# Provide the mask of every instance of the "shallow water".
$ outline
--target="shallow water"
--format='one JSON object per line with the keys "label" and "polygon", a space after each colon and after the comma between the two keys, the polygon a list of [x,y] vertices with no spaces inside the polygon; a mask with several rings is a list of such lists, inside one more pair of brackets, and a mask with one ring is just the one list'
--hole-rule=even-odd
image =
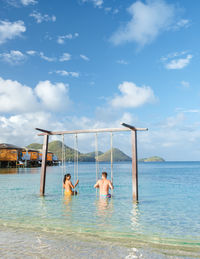
{"label": "shallow water", "polygon": [[[91,253],[95,254],[90,258],[102,258],[97,256],[99,252],[95,244],[101,244],[103,250],[107,251],[111,258],[160,258],[181,256],[187,258],[200,257],[200,208],[199,204],[200,196],[200,162],[167,162],[163,163],[139,163],[139,204],[132,203],[131,194],[131,163],[114,163],[114,191],[112,199],[99,199],[93,187],[96,180],[95,163],[79,163],[79,175],[80,183],[78,197],[64,198],[62,194],[62,167],[47,167],[46,197],[39,197],[40,168],[18,169],[0,169],[0,191],[1,195],[0,204],[1,211],[0,218],[0,249],[5,257],[12,253],[12,246],[6,250],[4,244],[8,243],[12,235],[13,245],[23,239],[24,245],[30,248],[29,239],[37,243],[38,234],[47,244],[51,243],[47,250],[54,258],[53,253],[58,250],[51,244],[60,247],[66,243],[79,253],[79,257],[86,258]],[[100,170],[106,170],[110,173],[110,164],[100,164]],[[64,253],[70,254],[66,247],[58,249],[61,259]],[[73,164],[67,164],[66,170],[72,173],[73,182]],[[85,257],[81,256],[82,251],[78,246],[85,247],[89,250],[85,252]],[[28,252],[34,259],[34,248]],[[40,250],[41,259],[51,257],[42,255]],[[69,258],[75,258],[72,250]],[[111,249],[112,245],[116,249]]]}

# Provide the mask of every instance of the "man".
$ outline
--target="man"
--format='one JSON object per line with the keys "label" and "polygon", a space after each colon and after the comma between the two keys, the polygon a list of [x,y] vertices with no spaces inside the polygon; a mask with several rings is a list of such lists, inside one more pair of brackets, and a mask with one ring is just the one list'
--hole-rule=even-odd
{"label": "man", "polygon": [[99,188],[100,192],[99,191],[100,197],[105,198],[111,198],[111,194],[109,194],[109,188],[112,189],[114,189],[113,185],[110,180],[107,179],[107,172],[103,172],[102,175],[102,179],[97,181],[97,182],[94,186],[94,188]]}

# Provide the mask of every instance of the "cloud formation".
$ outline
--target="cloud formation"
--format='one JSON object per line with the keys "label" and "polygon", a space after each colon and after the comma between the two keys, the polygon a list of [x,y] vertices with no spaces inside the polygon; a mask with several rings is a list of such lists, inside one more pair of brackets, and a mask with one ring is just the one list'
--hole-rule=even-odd
{"label": "cloud formation", "polygon": [[25,6],[37,4],[37,1],[35,0],[21,0],[21,3]]}
{"label": "cloud formation", "polygon": [[25,62],[26,56],[27,55],[24,55],[21,51],[15,50],[11,50],[10,52],[6,53],[0,53],[0,59],[1,59],[6,62],[12,65],[16,65],[22,63],[24,60]]}
{"label": "cloud formation", "polygon": [[151,1],[147,1],[146,4],[140,1],[134,3],[127,9],[132,18],[126,25],[122,26],[112,35],[111,40],[115,45],[118,45],[127,42],[135,42],[143,46],[151,42],[163,31],[168,30],[173,21],[175,13],[175,9],[172,5],[168,4],[161,0],[153,0]]}
{"label": "cloud formation", "polygon": [[90,60],[86,55],[80,54],[80,58],[86,61],[89,61]]}
{"label": "cloud formation", "polygon": [[79,77],[79,73],[77,72],[71,72],[64,70],[57,70],[53,72],[49,72],[49,74],[55,73],[62,76],[71,76],[77,78]]}
{"label": "cloud formation", "polygon": [[53,62],[57,60],[55,57],[50,57],[46,56],[43,52],[39,52],[34,50],[29,50],[25,52],[27,53],[26,54],[30,56],[38,56],[42,59],[49,62]]}
{"label": "cloud formation", "polygon": [[8,40],[14,39],[15,38],[21,36],[22,33],[26,31],[26,28],[23,21],[20,20],[15,22],[4,21],[0,20],[0,44],[2,44],[6,42]]}
{"label": "cloud formation", "polygon": [[0,78],[0,113],[10,113],[15,114],[19,112],[20,113],[35,112],[40,110],[45,111],[57,111],[68,108],[71,102],[69,98],[69,92],[68,94],[69,89],[68,85],[61,83],[56,83],[54,84],[49,81],[42,81],[37,84],[35,88],[32,88],[28,86],[20,84],[19,82],[10,80],[5,80],[2,78]]}
{"label": "cloud formation", "polygon": [[118,89],[120,90],[120,95],[116,95],[110,102],[113,107],[120,108],[135,108],[143,105],[146,103],[152,102],[156,99],[154,95],[153,90],[148,86],[144,86],[140,87],[135,84],[131,82],[123,82],[123,83],[119,85]]}
{"label": "cloud formation", "polygon": [[66,43],[65,42],[65,40],[71,40],[76,38],[80,35],[78,33],[74,33],[74,35],[70,33],[70,34],[65,35],[61,36],[58,36],[57,43],[62,44]]}
{"label": "cloud formation", "polygon": [[71,55],[68,53],[62,53],[64,54],[60,57],[59,61],[61,62],[68,61],[71,59]]}
{"label": "cloud formation", "polygon": [[102,8],[104,2],[102,1],[104,0],[82,0],[83,3],[89,2],[93,3],[94,6],[100,8]]}
{"label": "cloud formation", "polygon": [[117,59],[117,63],[123,65],[127,65],[128,63],[128,62],[122,59],[118,60]]}
{"label": "cloud formation", "polygon": [[184,81],[181,81],[181,85],[185,88],[189,88],[190,87],[190,83],[186,81],[182,80]]}
{"label": "cloud formation", "polygon": [[55,22],[56,20],[56,16],[54,15],[50,16],[47,14],[42,15],[42,14],[36,11],[34,11],[29,15],[32,17],[36,20],[36,24],[37,22],[38,24],[44,22],[50,22],[48,21],[52,22]]}
{"label": "cloud formation", "polygon": [[70,103],[70,101],[68,95],[68,89],[69,91],[68,85],[61,83],[57,83],[53,84],[49,81],[42,81],[38,83],[34,90],[35,90],[36,95],[40,98],[40,102],[42,105],[44,107],[51,111],[56,111],[63,110],[67,109]]}
{"label": "cloud formation", "polygon": [[193,56],[190,54],[189,54],[184,58],[174,59],[170,61],[170,62],[165,65],[166,68],[169,69],[182,69],[188,65]]}

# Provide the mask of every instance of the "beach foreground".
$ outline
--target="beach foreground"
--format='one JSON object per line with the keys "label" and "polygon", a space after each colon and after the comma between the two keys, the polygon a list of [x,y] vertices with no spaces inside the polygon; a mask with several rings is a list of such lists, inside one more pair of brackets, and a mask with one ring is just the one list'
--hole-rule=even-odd
{"label": "beach foreground", "polygon": [[151,259],[180,258],[198,258],[198,254],[186,251],[185,252],[181,251],[178,253],[172,250],[151,248],[138,248],[134,247],[130,248],[123,246],[118,243],[109,241],[105,241],[92,238],[83,238],[71,235],[69,236],[57,236],[56,234],[31,231],[24,231],[16,229],[1,228],[0,235],[0,257],[4,258],[69,258],[74,259],[79,258],[86,259],[90,258],[105,259],[111,259],[122,258],[127,259],[142,258],[146,259],[153,258]]}

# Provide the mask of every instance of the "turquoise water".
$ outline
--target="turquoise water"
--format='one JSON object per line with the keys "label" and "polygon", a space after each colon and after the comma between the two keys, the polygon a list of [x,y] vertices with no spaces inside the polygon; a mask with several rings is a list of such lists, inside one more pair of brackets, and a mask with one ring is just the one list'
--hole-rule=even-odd
{"label": "turquoise water", "polygon": [[[0,169],[0,191],[1,195],[0,204],[1,211],[0,216],[0,229],[5,232],[5,230],[14,231],[21,235],[30,231],[42,234],[54,235],[62,240],[70,236],[71,240],[83,240],[79,242],[101,242],[106,241],[118,246],[137,249],[150,249],[153,256],[152,249],[158,253],[165,254],[187,258],[200,257],[200,208],[199,204],[200,198],[200,162],[167,162],[163,163],[139,163],[139,204],[132,203],[131,163],[114,163],[114,190],[112,199],[99,199],[93,187],[96,181],[95,164],[91,163],[79,163],[79,177],[80,181],[78,197],[64,198],[62,194],[62,167],[47,167],[46,192],[46,197],[39,197],[40,173],[40,168]],[[110,173],[110,164],[100,164],[100,170],[106,170]],[[66,164],[66,170],[72,173],[73,182],[73,164]],[[150,258],[149,254],[145,257],[143,252],[143,258]],[[10,231],[6,237],[10,239]],[[114,254],[109,258],[116,258]],[[5,235],[3,241],[7,241]],[[79,243],[73,245],[79,247]],[[159,256],[154,258],[163,258]],[[8,254],[11,252],[6,250]]]}

